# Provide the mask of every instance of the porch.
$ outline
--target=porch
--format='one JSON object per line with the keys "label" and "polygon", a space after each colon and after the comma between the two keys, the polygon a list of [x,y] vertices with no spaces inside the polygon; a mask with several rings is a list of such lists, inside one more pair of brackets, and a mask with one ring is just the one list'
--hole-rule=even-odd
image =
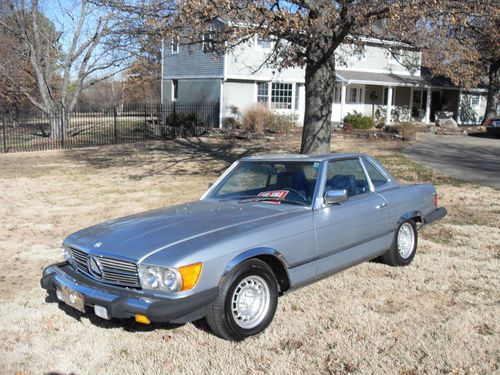
{"label": "porch", "polygon": [[[430,86],[421,76],[399,76],[391,74],[345,71],[337,73],[337,83],[335,89],[332,116],[332,121],[340,124],[346,115],[355,111],[371,118],[377,122],[383,122],[387,125],[396,122],[419,122],[427,124],[435,122],[437,111],[447,111],[458,123],[460,111],[461,92],[458,88]],[[387,113],[391,114],[390,118]]]}

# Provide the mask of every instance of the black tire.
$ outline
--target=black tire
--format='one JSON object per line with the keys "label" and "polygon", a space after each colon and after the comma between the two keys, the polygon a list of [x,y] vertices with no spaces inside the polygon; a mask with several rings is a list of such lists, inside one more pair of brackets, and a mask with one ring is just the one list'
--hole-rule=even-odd
{"label": "black tire", "polygon": [[[233,341],[240,341],[250,336],[256,335],[266,329],[273,319],[277,307],[278,293],[278,282],[271,268],[264,262],[258,259],[250,259],[238,265],[223,278],[219,286],[219,293],[217,298],[209,308],[206,320],[212,331],[218,336],[225,339]],[[269,302],[266,310],[264,308],[261,316],[262,320],[254,327],[248,328],[244,328],[238,323],[233,315],[232,308],[233,304],[231,299],[235,296],[235,292],[241,282],[251,276],[255,276],[267,284],[269,295]]]}
{"label": "black tire", "polygon": [[[418,242],[418,234],[414,220],[409,220],[400,224],[397,229],[390,249],[384,254],[382,256],[383,262],[391,266],[406,266],[410,264],[415,256]],[[411,228],[414,237],[413,246],[410,253],[406,256],[402,256],[399,250],[398,235],[402,227]]]}

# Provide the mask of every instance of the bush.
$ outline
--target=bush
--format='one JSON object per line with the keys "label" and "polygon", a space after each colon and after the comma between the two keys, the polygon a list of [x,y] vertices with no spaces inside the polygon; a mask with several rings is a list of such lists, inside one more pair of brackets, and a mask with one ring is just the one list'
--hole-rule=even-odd
{"label": "bush", "polygon": [[294,115],[283,115],[275,113],[265,106],[261,104],[256,104],[247,109],[243,114],[241,122],[241,129],[246,132],[253,133],[262,133],[266,131],[279,134],[287,134],[291,129],[297,125],[296,118]]}
{"label": "bush", "polygon": [[247,109],[243,114],[241,124],[242,130],[250,133],[254,133],[263,132],[271,122],[274,114],[265,106],[261,104],[255,104]]}
{"label": "bush", "polygon": [[414,123],[406,122],[405,123],[401,123],[394,126],[394,129],[399,133],[400,133],[405,141],[415,140],[416,139],[416,135],[417,127]]}
{"label": "bush", "polygon": [[198,117],[196,113],[185,113],[179,112],[174,115],[169,113],[165,120],[165,124],[168,126],[178,127],[193,128],[198,125]]}
{"label": "bush", "polygon": [[268,125],[267,129],[275,133],[280,134],[287,134],[293,128],[297,126],[297,121],[296,116],[292,115],[282,115],[273,113],[271,121]]}
{"label": "bush", "polygon": [[353,114],[348,114],[348,115],[344,117],[344,124],[352,124],[353,128],[358,129],[368,129],[373,128],[374,124],[372,118],[367,116],[363,116],[362,114],[355,111],[354,112]]}

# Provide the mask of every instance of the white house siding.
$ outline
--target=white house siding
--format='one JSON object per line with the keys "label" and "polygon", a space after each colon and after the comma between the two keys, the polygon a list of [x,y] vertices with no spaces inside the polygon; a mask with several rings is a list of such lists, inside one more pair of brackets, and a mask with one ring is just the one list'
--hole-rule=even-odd
{"label": "white house siding", "polygon": [[223,95],[222,108],[223,117],[231,117],[230,108],[231,105],[238,107],[238,108],[242,114],[247,108],[251,106],[256,102],[255,91],[255,83],[252,81],[224,81]]}
{"label": "white house siding", "polygon": [[[265,80],[261,81],[239,80],[228,80],[224,82],[222,106],[222,117],[232,117],[230,106],[237,106],[239,110],[242,114],[249,108],[257,103],[257,82],[271,82]],[[287,110],[289,109],[274,110],[279,113],[284,114],[296,115],[298,124],[301,126],[303,121],[303,115],[305,103],[305,92],[304,85],[287,81],[284,83],[292,83],[293,86],[294,98],[298,91],[299,96],[298,101],[293,101],[293,109]],[[296,104],[298,104],[298,108],[294,108]],[[269,90],[269,95],[271,95],[271,90]]]}
{"label": "white house siding", "polygon": [[[348,45],[342,45],[339,50],[336,65],[337,69],[342,69],[354,71],[358,71],[380,73],[392,73],[400,75],[410,75],[415,74],[403,65],[399,63],[387,49],[376,45],[366,45],[362,51],[353,53],[355,47]],[[402,56],[399,60],[409,61],[410,60],[419,62],[421,57],[419,52],[407,50],[402,50]]]}
{"label": "white house siding", "polygon": [[265,60],[270,50],[262,49],[254,44],[241,46],[226,55],[225,76],[228,79],[243,79],[269,81],[296,82],[304,82],[305,78],[305,73],[304,69],[298,68],[291,68],[285,69],[280,72],[278,68],[265,66],[259,68]]}

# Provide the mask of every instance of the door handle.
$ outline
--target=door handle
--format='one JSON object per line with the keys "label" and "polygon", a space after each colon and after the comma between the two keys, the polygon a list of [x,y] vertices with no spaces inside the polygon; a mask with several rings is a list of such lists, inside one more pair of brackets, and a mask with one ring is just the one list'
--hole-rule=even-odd
{"label": "door handle", "polygon": [[376,206],[377,209],[379,209],[387,207],[387,203],[383,202],[385,203],[382,203]]}

